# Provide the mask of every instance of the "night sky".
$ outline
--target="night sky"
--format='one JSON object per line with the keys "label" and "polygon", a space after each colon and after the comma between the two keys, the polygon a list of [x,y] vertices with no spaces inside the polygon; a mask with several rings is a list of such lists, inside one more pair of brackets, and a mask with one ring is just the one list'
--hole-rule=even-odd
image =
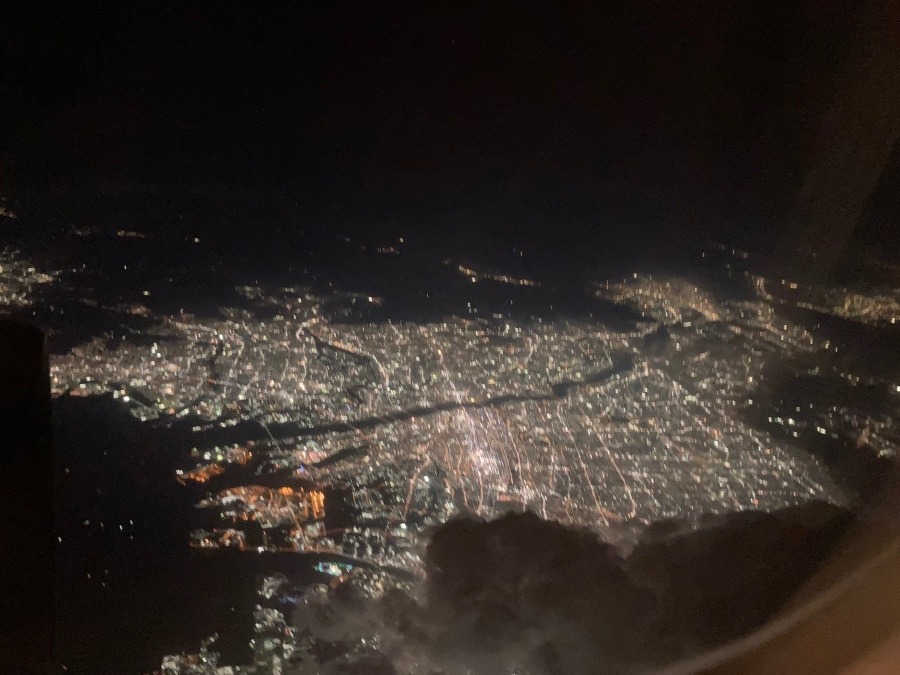
{"label": "night sky", "polygon": [[2,178],[7,193],[45,185],[92,189],[152,184],[174,190],[197,185],[278,186],[318,214],[372,228],[390,222],[452,234],[469,229],[530,238],[563,235],[570,241],[667,246],[683,236],[746,229],[763,233],[797,189],[815,126],[826,106],[857,17],[840,2],[763,2],[507,3],[292,3],[291,12],[262,11],[255,3],[109,3],[3,9]]}

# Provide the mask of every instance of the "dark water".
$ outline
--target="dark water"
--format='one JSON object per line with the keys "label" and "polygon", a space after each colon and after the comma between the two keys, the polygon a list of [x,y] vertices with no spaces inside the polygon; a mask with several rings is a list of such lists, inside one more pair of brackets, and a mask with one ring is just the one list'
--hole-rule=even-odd
{"label": "dark water", "polygon": [[256,601],[254,580],[258,575],[278,571],[300,584],[313,579],[308,557],[301,554],[243,554],[227,551],[212,555],[187,548],[189,528],[202,515],[192,506],[200,493],[175,483],[172,468],[179,449],[175,440],[141,425],[109,397],[75,398],[63,397],[54,401],[55,447],[57,462],[55,503],[57,535],[56,567],[54,660],[57,667],[66,666],[68,673],[144,673],[159,667],[162,654],[196,650],[200,640],[216,631],[221,635],[216,647],[223,655],[223,663],[246,663],[252,659],[247,640],[252,634],[252,608]]}

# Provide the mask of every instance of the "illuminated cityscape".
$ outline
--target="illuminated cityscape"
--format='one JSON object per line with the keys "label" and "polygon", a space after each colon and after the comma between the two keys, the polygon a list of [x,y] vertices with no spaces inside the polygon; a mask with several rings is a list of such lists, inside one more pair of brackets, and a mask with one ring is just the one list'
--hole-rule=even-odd
{"label": "illuminated cityscape", "polygon": [[[245,308],[223,307],[216,316],[156,313],[147,306],[123,303],[102,308],[114,315],[147,319],[146,329],[92,338],[51,359],[51,385],[54,396],[109,396],[148,429],[180,428],[193,443],[171,476],[184,488],[205,491],[194,507],[205,519],[183,544],[195,550],[339,555],[341,562],[318,562],[317,572],[337,579],[389,583],[391,571],[423,577],[423,550],[429,529],[462,512],[489,518],[527,509],[548,520],[588,528],[614,541],[646,524],[673,519],[694,522],[707,515],[749,510],[774,511],[816,500],[849,507],[860,497],[803,444],[811,437],[869,446],[878,456],[896,456],[900,438],[894,415],[836,402],[829,405],[772,397],[766,389],[772,363],[787,364],[797,376],[826,374],[853,387],[887,387],[895,398],[900,394],[896,373],[870,373],[843,359],[833,341],[781,311],[783,307],[810,309],[875,325],[895,324],[898,296],[828,288],[812,302],[793,285],[738,272],[748,293],[738,299],[723,299],[683,277],[638,275],[593,284],[585,294],[635,313],[633,326],[616,330],[597,320],[549,317],[531,320],[474,312],[437,321],[343,321],[332,312],[336,302],[360,312],[381,306],[381,297],[335,292],[326,297],[307,287],[239,286],[235,295],[268,309],[264,319]],[[256,666],[220,666],[209,642],[196,654],[164,657],[162,673],[280,672],[281,665],[307,657],[296,632],[277,609],[259,607],[253,641]],[[42,274],[17,253],[5,252],[2,264],[3,303],[12,311],[32,306],[35,289],[55,288],[59,277],[77,294],[77,272]],[[536,282],[452,265],[463,276],[482,285],[538,287]],[[303,602],[326,603],[328,595],[312,588]],[[745,258],[735,252],[728,269]]]}
{"label": "illuminated cityscape", "polygon": [[[4,309],[28,307],[31,303],[40,286],[51,283],[55,275],[37,271],[36,267],[23,257],[19,251],[3,247],[0,251],[0,312]],[[8,217],[5,213],[0,214]]]}
{"label": "illuminated cityscape", "polygon": [[[644,522],[747,509],[775,510],[814,499],[844,504],[848,497],[818,461],[789,442],[748,423],[738,412],[750,405],[767,362],[825,351],[829,345],[800,325],[779,316],[770,297],[722,303],[687,281],[636,276],[623,282],[597,284],[596,295],[637,309],[647,320],[628,333],[576,321],[521,323],[515,321],[451,318],[438,323],[335,323],[322,316],[321,300],[299,288],[241,288],[241,293],[278,309],[268,322],[231,309],[220,320],[200,320],[187,315],[163,317],[141,346],[124,341],[111,351],[99,339],[76,348],[51,366],[54,392],[114,393],[142,420],[160,423],[192,418],[200,460],[179,478],[202,481],[246,460],[251,452],[242,446],[202,446],[203,439],[228,427],[251,448],[256,475],[349,490],[362,533],[370,526],[374,562],[415,567],[415,555],[383,544],[382,526],[405,524],[406,538],[462,509],[491,517],[513,505],[568,524],[597,527],[633,520]],[[768,416],[770,423],[794,439],[807,427],[825,434],[843,433],[856,413],[836,409]],[[896,453],[896,431],[891,418],[869,418],[866,438],[883,453]],[[253,499],[278,513],[279,491],[262,491]],[[220,499],[202,503],[233,517]],[[880,307],[884,317],[893,310],[889,302]],[[352,298],[351,302],[376,302],[377,298]]]}

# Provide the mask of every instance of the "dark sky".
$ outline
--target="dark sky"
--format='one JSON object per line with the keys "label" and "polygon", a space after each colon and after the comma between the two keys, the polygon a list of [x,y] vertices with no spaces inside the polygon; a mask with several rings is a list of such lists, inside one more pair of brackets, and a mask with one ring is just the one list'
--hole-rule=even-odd
{"label": "dark sky", "polygon": [[411,3],[291,3],[291,12],[272,12],[255,3],[108,3],[104,5],[4,7],[3,26],[3,179],[6,184],[214,183],[291,185],[299,195],[357,213],[437,219],[450,213],[487,224],[500,220],[529,221],[540,231],[553,216],[567,223],[599,218],[674,222],[770,217],[795,187],[812,130],[825,105],[855,17],[842,1],[684,2]]}

